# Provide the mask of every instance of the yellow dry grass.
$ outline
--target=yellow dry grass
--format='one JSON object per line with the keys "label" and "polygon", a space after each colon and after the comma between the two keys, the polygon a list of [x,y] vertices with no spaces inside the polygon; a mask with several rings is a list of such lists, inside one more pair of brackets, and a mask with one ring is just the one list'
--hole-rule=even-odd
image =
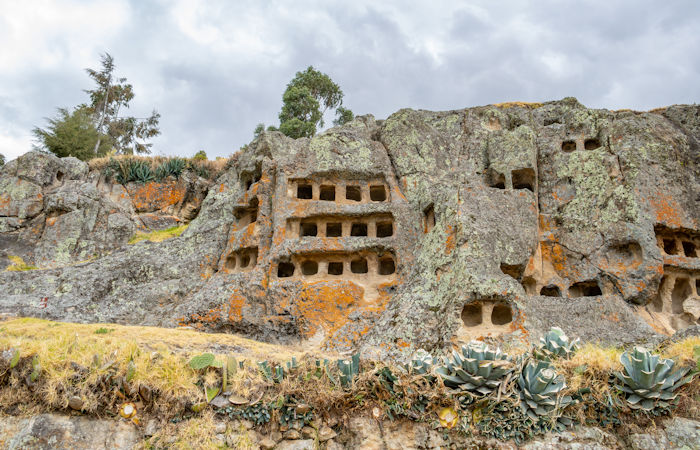
{"label": "yellow dry grass", "polygon": [[663,357],[676,359],[680,364],[690,364],[696,361],[694,353],[694,347],[700,347],[700,337],[694,336],[696,337],[689,337],[681,341],[675,342],[663,349],[661,353]]}
{"label": "yellow dry grass", "polygon": [[586,343],[578,350],[574,354],[570,359],[558,359],[554,360],[554,364],[557,368],[559,372],[566,375],[567,384],[570,389],[575,390],[587,386],[594,386],[607,391],[608,387],[607,384],[601,384],[599,380],[607,380],[607,374],[621,369],[620,357],[623,352],[621,349],[612,347],[603,347],[590,343]]}
{"label": "yellow dry grass", "polygon": [[32,265],[26,264],[24,260],[21,257],[13,255],[7,255],[8,259],[13,263],[4,270],[9,271],[21,271],[36,270],[39,268]]}
{"label": "yellow dry grass", "polygon": [[138,232],[133,236],[132,236],[128,242],[130,244],[134,244],[141,241],[146,240],[153,242],[161,242],[167,239],[180,236],[187,228],[188,224],[176,226],[163,230],[159,230],[151,232],[146,233],[142,232]]}
{"label": "yellow dry grass", "polygon": [[543,105],[542,103],[534,102],[504,102],[500,103],[494,104],[494,106],[505,109],[509,108],[518,107],[529,109],[536,109],[542,107]]}
{"label": "yellow dry grass", "polygon": [[[119,373],[126,373],[130,361],[133,361],[135,371],[132,383],[158,390],[168,398],[184,401],[201,401],[203,393],[195,384],[200,375],[189,367],[188,362],[191,357],[206,352],[215,354],[220,361],[224,361],[227,354],[233,356],[239,361],[245,361],[246,370],[240,372],[241,377],[257,376],[256,361],[266,360],[279,363],[304,356],[301,349],[264,343],[228,334],[201,333],[193,330],[119,325],[113,324],[80,324],[56,322],[30,318],[21,318],[0,322],[0,350],[11,348],[18,349],[22,357],[37,355],[41,365],[42,397],[46,404],[56,407],[65,407],[68,400],[59,387],[69,384],[75,372],[71,362],[90,369],[88,374],[76,388],[85,402],[85,411],[95,411],[98,399],[90,394],[89,386],[93,385],[111,368],[116,368]],[[231,384],[238,384],[243,382],[233,379]]]}

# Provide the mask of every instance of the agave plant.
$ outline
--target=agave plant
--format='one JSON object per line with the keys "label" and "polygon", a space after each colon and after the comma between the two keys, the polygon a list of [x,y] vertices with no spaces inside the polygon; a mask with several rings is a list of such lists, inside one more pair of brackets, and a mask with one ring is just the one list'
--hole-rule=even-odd
{"label": "agave plant", "polygon": [[567,335],[559,327],[552,327],[540,340],[540,345],[534,349],[534,355],[537,359],[550,360],[557,357],[569,358],[578,348],[579,338],[570,341]]}
{"label": "agave plant", "polygon": [[499,387],[507,374],[511,372],[514,365],[510,357],[502,353],[499,348],[493,350],[483,342],[471,341],[468,345],[461,347],[461,354],[453,350],[453,359],[445,358],[445,366],[441,366],[436,369],[436,373],[443,378],[445,385],[459,392],[469,392],[480,395],[487,395]]}
{"label": "agave plant", "polygon": [[429,375],[435,362],[434,357],[428,352],[422,349],[419,349],[412,355],[410,364],[406,364],[404,367],[409,374],[418,375]]}
{"label": "agave plant", "polygon": [[646,348],[637,346],[631,352],[627,351],[621,355],[620,360],[624,368],[622,372],[616,372],[615,376],[622,383],[615,386],[626,394],[626,401],[632,409],[639,409],[649,412],[658,408],[667,409],[676,398],[674,390],[690,381],[693,375],[684,377],[690,369],[689,367],[675,367],[675,361],[668,359],[663,359],[658,355],[653,355]]}
{"label": "agave plant", "polygon": [[560,394],[566,386],[563,375],[558,375],[549,362],[538,360],[529,360],[523,368],[518,379],[518,383],[521,401],[520,404],[522,411],[528,415],[533,421],[537,421],[538,416],[545,416],[555,414],[558,410],[567,406],[573,399],[569,396],[564,396]]}

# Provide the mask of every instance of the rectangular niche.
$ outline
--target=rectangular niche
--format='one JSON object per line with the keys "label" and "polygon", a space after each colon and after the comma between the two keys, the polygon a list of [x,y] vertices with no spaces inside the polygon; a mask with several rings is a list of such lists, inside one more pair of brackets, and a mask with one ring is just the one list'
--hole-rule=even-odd
{"label": "rectangular niche", "polygon": [[290,262],[281,262],[278,264],[277,275],[280,278],[285,278],[292,277],[295,272],[295,265]]}
{"label": "rectangular niche", "polygon": [[328,269],[327,271],[329,275],[342,275],[344,270],[344,265],[342,261],[341,262],[335,261],[333,261],[328,263]]}
{"label": "rectangular niche", "polygon": [[306,183],[300,182],[297,186],[297,199],[303,199],[308,200],[313,198],[313,188],[310,183]]}
{"label": "rectangular niche", "polygon": [[342,223],[334,222],[332,223],[330,222],[326,224],[326,237],[342,237]]}
{"label": "rectangular niche", "polygon": [[530,168],[525,168],[512,171],[512,177],[513,189],[527,189],[534,193],[535,179],[535,173],[534,169]]}
{"label": "rectangular niche", "polygon": [[436,223],[436,218],[433,203],[426,208],[423,213],[423,217],[424,233],[429,233],[434,227]]}
{"label": "rectangular niche", "polygon": [[346,187],[346,199],[349,200],[359,202],[363,201],[362,200],[362,195],[360,186],[349,185],[347,186]]}
{"label": "rectangular niche", "polygon": [[367,259],[365,258],[359,258],[351,261],[351,272],[357,274],[364,274],[368,273],[368,266]]}
{"label": "rectangular niche", "polygon": [[389,237],[393,235],[393,222],[377,222],[376,227],[376,237],[381,238]]}
{"label": "rectangular niche", "polygon": [[300,227],[300,237],[313,237],[317,236],[318,232],[317,225],[315,222],[301,222]]}
{"label": "rectangular niche", "polygon": [[584,281],[575,283],[569,287],[569,297],[572,298],[584,297],[599,296],[603,294],[598,284],[595,280],[588,280]]}
{"label": "rectangular niche", "polygon": [[364,237],[368,236],[368,227],[366,223],[353,223],[351,227],[351,236],[358,237]]}
{"label": "rectangular niche", "polygon": [[379,264],[378,271],[379,275],[390,275],[395,273],[396,269],[394,259],[390,257],[383,257],[379,259]]}
{"label": "rectangular niche", "polygon": [[387,200],[386,190],[385,186],[381,185],[370,185],[369,191],[370,193],[370,200],[377,202],[383,202]]}
{"label": "rectangular niche", "polygon": [[335,199],[336,191],[335,186],[329,185],[321,185],[319,199],[323,201],[335,201]]}
{"label": "rectangular niche", "polygon": [[257,264],[258,251],[257,247],[253,247],[249,248],[244,248],[231,253],[227,258],[225,264],[225,268],[230,271],[243,271],[253,269]]}

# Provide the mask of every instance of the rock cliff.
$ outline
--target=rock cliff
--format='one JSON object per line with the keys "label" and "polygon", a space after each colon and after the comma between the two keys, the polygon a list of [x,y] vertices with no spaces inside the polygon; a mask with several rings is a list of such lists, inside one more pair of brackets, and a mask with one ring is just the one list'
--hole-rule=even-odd
{"label": "rock cliff", "polygon": [[[381,358],[401,355],[420,347],[443,347],[473,339],[530,341],[554,325],[581,339],[620,344],[654,340],[700,322],[700,106],[674,106],[648,112],[592,110],[571,98],[540,104],[502,104],[443,112],[401,110],[382,121],[366,115],[309,139],[292,140],[276,132],[265,132],[231,160],[229,168],[210,184],[194,176],[159,184],[114,185],[76,159],[30,153],[0,168],[0,249],[8,255],[19,254],[42,269],[0,273],[0,312],[67,321],[179,326],[239,333],[262,340],[342,350],[357,348]],[[159,243],[147,242],[125,245],[135,230],[192,220],[184,235]]]}

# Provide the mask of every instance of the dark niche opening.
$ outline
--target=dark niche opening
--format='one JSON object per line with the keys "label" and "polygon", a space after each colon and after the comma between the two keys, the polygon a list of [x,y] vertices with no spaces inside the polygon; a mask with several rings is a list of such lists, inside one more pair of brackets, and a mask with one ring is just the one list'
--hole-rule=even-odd
{"label": "dark niche opening", "polygon": [[678,254],[678,250],[675,239],[663,239],[663,247],[666,254],[670,255],[674,255]]}
{"label": "dark niche opening", "polygon": [[512,171],[512,181],[514,189],[527,189],[534,193],[535,179],[535,173],[534,169],[530,168],[525,168]]}
{"label": "dark niche opening", "polygon": [[230,253],[226,259],[225,265],[226,269],[230,270],[234,270],[236,268],[237,262],[237,258],[235,253]]}
{"label": "dark niche opening", "polygon": [[390,222],[378,222],[376,225],[376,237],[380,238],[389,237],[393,235],[393,224]]}
{"label": "dark niche opening", "polygon": [[349,200],[359,202],[362,200],[361,190],[359,186],[346,186],[346,199]]}
{"label": "dark niche opening", "polygon": [[471,303],[464,306],[461,314],[461,318],[465,326],[470,327],[474,327],[482,324],[483,319],[482,316],[482,307],[481,303]]}
{"label": "dark niche opening", "polygon": [[496,303],[493,308],[491,317],[491,321],[493,325],[504,325],[512,322],[513,318],[512,310],[510,306],[506,304],[500,303]]}
{"label": "dark niche opening", "polygon": [[248,267],[251,261],[251,259],[249,255],[247,254],[243,254],[241,255],[240,266],[241,268],[245,268]]}
{"label": "dark niche opening", "polygon": [[514,265],[500,264],[500,268],[503,273],[517,280],[519,280],[523,272],[523,265]]}
{"label": "dark niche opening", "polygon": [[342,275],[344,270],[342,262],[329,262],[328,265],[328,274],[331,275]]}
{"label": "dark niche opening", "polygon": [[395,263],[393,258],[383,258],[379,260],[379,275],[390,275],[395,273]]}
{"label": "dark niche opening", "polygon": [[335,186],[329,185],[322,185],[320,188],[320,197],[319,195],[320,200],[327,201],[334,201],[335,199]]}
{"label": "dark niche opening", "polygon": [[562,150],[565,152],[572,152],[576,150],[576,142],[572,140],[562,141]]}
{"label": "dark niche opening", "polygon": [[686,299],[692,294],[691,286],[688,278],[677,278],[674,285],[671,296],[671,309],[674,314],[684,314],[683,304]]}
{"label": "dark niche opening", "polygon": [[372,185],[374,186],[370,186],[370,199],[373,201],[381,202],[386,201],[386,190],[384,186],[382,185]]}
{"label": "dark niche opening", "polygon": [[318,273],[318,264],[316,261],[310,260],[306,260],[308,261],[304,261],[301,265],[302,274],[305,275],[314,275]]}
{"label": "dark niche opening", "polygon": [[351,236],[360,237],[366,237],[368,234],[368,229],[367,224],[363,223],[353,223],[351,229]]}
{"label": "dark niche opening", "polygon": [[282,278],[289,277],[293,276],[295,271],[295,267],[292,263],[288,262],[280,262],[278,265],[278,269],[277,271],[278,277]]}
{"label": "dark niche opening", "polygon": [[297,187],[297,198],[300,199],[312,199],[313,195],[313,189],[311,184],[299,184]]}
{"label": "dark niche opening", "polygon": [[340,223],[327,223],[326,226],[326,237],[341,237],[342,235],[342,224]]}
{"label": "dark niche opening", "polygon": [[436,218],[434,210],[434,205],[432,204],[425,209],[423,213],[424,217],[424,233],[430,232],[434,227],[436,223]]}
{"label": "dark niche opening", "polygon": [[683,241],[682,244],[685,256],[693,258],[697,257],[697,250],[695,244],[691,242],[687,241]]}
{"label": "dark niche opening", "polygon": [[318,232],[316,223],[312,222],[302,222],[300,227],[301,229],[301,236],[303,237],[310,236],[312,237],[317,236],[317,232]]}
{"label": "dark niche opening", "polygon": [[588,280],[586,281],[578,282],[573,284],[569,289],[569,296],[572,298],[584,297],[599,296],[603,294],[598,284],[595,280]]}
{"label": "dark niche opening", "polygon": [[594,150],[600,147],[601,147],[600,141],[596,138],[592,138],[590,139],[586,139],[584,142],[584,146],[585,150]]}
{"label": "dark niche opening", "polygon": [[548,286],[543,286],[540,290],[540,295],[542,296],[555,297],[561,297],[561,291],[559,287],[555,285],[546,285]]}
{"label": "dark niche opening", "polygon": [[505,175],[492,169],[489,169],[488,174],[488,185],[493,188],[501,189],[505,189]]}
{"label": "dark niche opening", "polygon": [[361,258],[351,261],[351,272],[353,273],[360,274],[364,274],[368,272],[368,267],[367,260],[364,258]]}

